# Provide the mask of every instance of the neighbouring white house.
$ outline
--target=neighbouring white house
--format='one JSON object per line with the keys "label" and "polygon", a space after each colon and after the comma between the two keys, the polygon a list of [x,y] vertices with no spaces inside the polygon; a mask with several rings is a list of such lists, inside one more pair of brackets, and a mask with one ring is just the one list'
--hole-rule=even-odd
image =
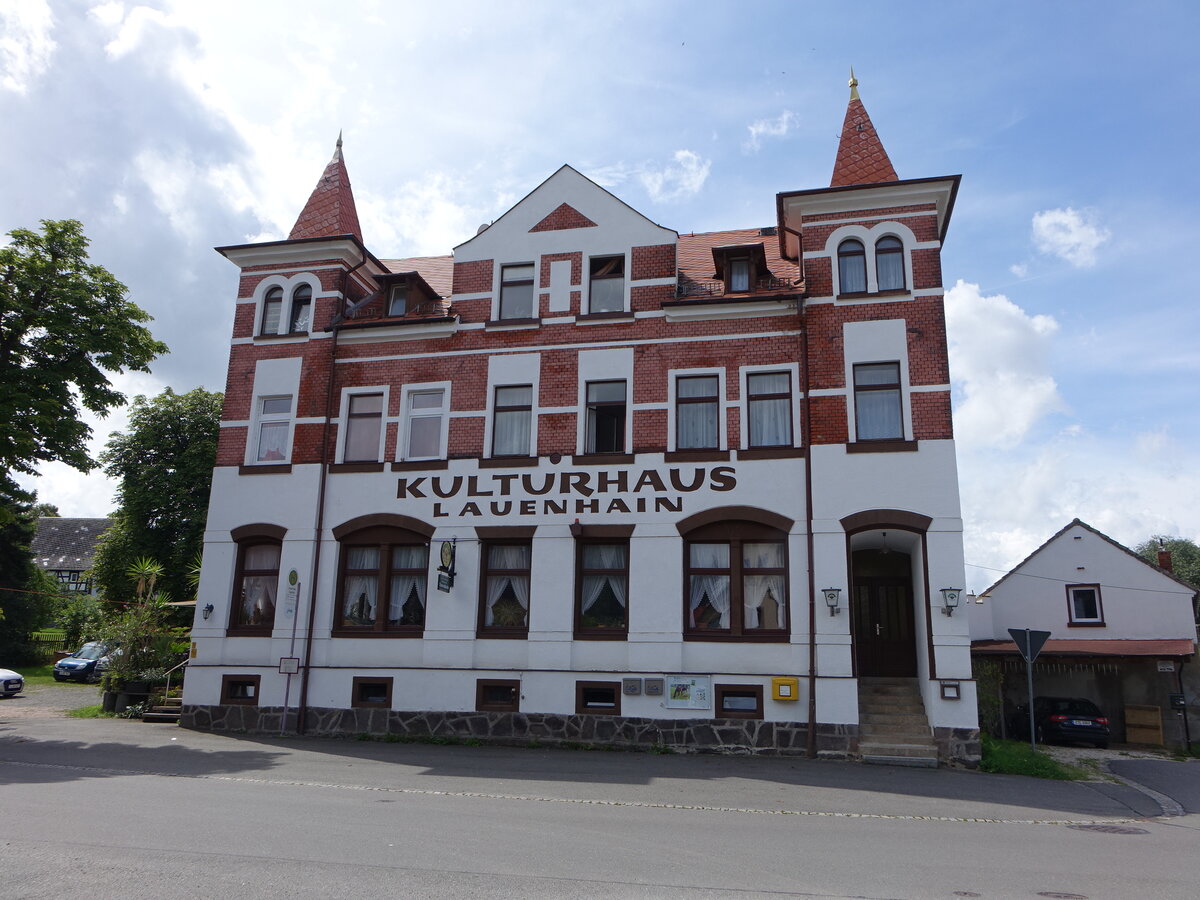
{"label": "neighbouring white house", "polygon": [[1157,566],[1079,519],[1075,519],[974,600],[967,603],[974,659],[993,659],[1001,664],[1004,709],[1026,701],[1025,665],[1008,630],[1029,628],[1051,633],[1035,665],[1035,694],[1042,696],[1082,697],[1093,701],[1109,716],[1114,741],[1181,745],[1200,722],[1199,678],[1194,663],[1197,634],[1197,587],[1170,572],[1170,553],[1160,553]]}

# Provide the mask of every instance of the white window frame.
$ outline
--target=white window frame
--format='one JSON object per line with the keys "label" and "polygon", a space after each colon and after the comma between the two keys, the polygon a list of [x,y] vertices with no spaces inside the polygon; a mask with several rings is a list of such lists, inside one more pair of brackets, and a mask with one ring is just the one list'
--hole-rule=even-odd
{"label": "white window frame", "polygon": [[586,268],[582,274],[585,285],[584,295],[581,307],[581,313],[587,315],[594,314],[591,305],[591,266],[594,259],[622,257],[623,261],[623,280],[622,305],[620,310],[608,311],[601,311],[610,313],[629,312],[630,308],[630,278],[631,254],[625,251],[606,253],[590,253],[585,257]]}
{"label": "white window frame", "polygon": [[[827,239],[824,252],[830,258],[832,293],[835,298],[842,294],[838,261],[838,249],[842,242],[848,239],[858,239],[864,246],[867,284],[867,294],[877,294],[879,290],[875,246],[877,241],[884,237],[893,237],[901,241],[906,292],[911,295],[913,291],[912,251],[919,243],[911,230],[904,224],[894,221],[881,221],[870,227],[853,224],[840,227],[834,230]],[[858,295],[855,300],[862,302]]]}
{"label": "white window frame", "polygon": [[[381,462],[385,459],[384,454],[389,423],[395,421],[395,417],[389,418],[389,387],[385,385],[378,386],[359,386],[343,389],[340,404],[336,453],[336,458],[339,463],[346,463],[346,446],[348,439],[350,401],[352,397],[362,395],[382,394],[382,411],[380,419],[380,427],[379,444],[374,462]],[[370,462],[361,460],[355,460],[351,462]]]}
{"label": "white window frame", "polygon": [[[451,413],[451,381],[406,384],[402,389],[396,456],[397,461],[410,461],[439,460],[447,458],[448,430]],[[443,404],[440,409],[441,423],[439,435],[439,453],[435,456],[407,456],[410,433],[410,422],[412,418],[427,417],[427,412],[414,417],[410,411],[411,395],[430,391],[443,390]]]}
{"label": "white window frame", "polygon": [[799,363],[766,364],[743,366],[739,368],[739,397],[737,404],[740,410],[739,420],[740,444],[741,449],[773,449],[769,448],[751,447],[750,440],[750,406],[749,375],[787,372],[790,378],[792,439],[791,447],[796,448],[804,446],[803,437],[801,433]]}
{"label": "white window frame", "polygon": [[530,442],[529,456],[534,457],[538,456],[538,436],[541,353],[526,354],[508,354],[491,356],[488,361],[488,376],[485,414],[483,458],[492,458],[496,387],[528,385],[532,387]]}
{"label": "white window frame", "polygon": [[[1068,622],[1072,625],[1098,626],[1105,624],[1100,584],[1083,584],[1067,585],[1068,603]],[[1075,590],[1084,590],[1094,592],[1097,616],[1093,617],[1078,617],[1075,613]]]}
{"label": "white window frame", "polygon": [[[539,298],[540,262],[537,258],[529,261],[511,261],[497,264],[495,274],[495,288],[492,315],[492,320],[498,323],[509,321],[522,322],[529,318],[539,319],[540,309]],[[529,317],[517,317],[503,318],[501,314],[502,310],[502,296],[504,280],[503,272],[507,268],[522,268],[530,266],[533,270],[531,308]]]}
{"label": "white window frame", "polygon": [[900,379],[902,434],[899,440],[914,441],[911,397],[913,393],[909,369],[906,323],[905,319],[896,319],[844,322],[842,327],[844,367],[844,392],[846,403],[848,443],[858,443],[854,365],[898,362],[900,366]]}
{"label": "white window frame", "polygon": [[[296,337],[312,333],[318,301],[323,295],[323,288],[317,275],[310,273],[299,273],[290,277],[275,275],[265,278],[255,289],[255,306],[254,337],[292,336]],[[293,332],[289,331],[295,289],[306,283],[311,290],[311,301],[309,317],[309,325],[307,331]],[[276,287],[280,288],[283,293],[280,319],[275,331],[264,333],[262,329],[264,324],[266,295],[269,290]]]}
{"label": "white window frame", "polygon": [[[247,441],[246,464],[265,466],[290,464],[295,424],[295,394],[269,393],[255,397],[251,430]],[[259,451],[262,425],[275,423],[286,422],[287,426],[286,451],[284,458],[277,460],[259,460]],[[267,400],[288,399],[290,410],[286,413],[264,413],[263,408]]]}
{"label": "white window frame", "polygon": [[[671,451],[686,452],[715,452],[728,451],[728,416],[727,411],[730,404],[727,398],[726,379],[726,369],[722,368],[705,367],[707,368],[668,369],[668,447]],[[718,380],[718,447],[714,449],[708,448],[678,448],[676,429],[678,412],[676,391],[678,377],[717,376]]]}

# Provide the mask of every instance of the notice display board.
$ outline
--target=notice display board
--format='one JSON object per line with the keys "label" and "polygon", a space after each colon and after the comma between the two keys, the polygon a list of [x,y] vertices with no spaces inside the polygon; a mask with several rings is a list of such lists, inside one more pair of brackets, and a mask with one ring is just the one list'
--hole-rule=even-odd
{"label": "notice display board", "polygon": [[666,677],[666,708],[699,709],[710,709],[712,704],[711,677],[707,676],[674,675]]}

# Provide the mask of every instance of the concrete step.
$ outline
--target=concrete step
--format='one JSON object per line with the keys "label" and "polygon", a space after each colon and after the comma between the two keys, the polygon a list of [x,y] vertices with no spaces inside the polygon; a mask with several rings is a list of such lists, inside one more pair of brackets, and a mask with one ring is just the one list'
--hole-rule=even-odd
{"label": "concrete step", "polygon": [[162,705],[166,707],[178,708],[182,708],[182,697],[169,697],[162,700]]}
{"label": "concrete step", "polygon": [[924,757],[937,757],[936,745],[931,741],[925,742],[910,742],[906,743],[875,741],[864,741],[859,743],[859,751],[865,757],[869,755],[878,756],[909,757],[919,758]]}
{"label": "concrete step", "polygon": [[903,766],[908,767],[937,768],[939,763],[936,754],[924,756],[895,756],[884,753],[875,753],[869,754],[863,753],[862,762],[866,764]]}
{"label": "concrete step", "polygon": [[860,700],[859,709],[861,716],[867,717],[877,715],[893,715],[924,716],[925,711],[922,704],[907,702],[896,702],[864,701]]}
{"label": "concrete step", "polygon": [[931,736],[929,727],[925,725],[903,726],[881,726],[873,724],[860,724],[860,734],[863,740],[872,741],[879,740],[900,743],[920,743],[929,741]]}
{"label": "concrete step", "polygon": [[923,713],[898,711],[878,712],[867,714],[860,708],[860,723],[884,726],[913,727],[924,727],[928,725],[927,718]]}
{"label": "concrete step", "polygon": [[142,722],[159,723],[168,723],[177,724],[179,720],[179,713],[174,711],[170,712],[150,711],[142,714]]}

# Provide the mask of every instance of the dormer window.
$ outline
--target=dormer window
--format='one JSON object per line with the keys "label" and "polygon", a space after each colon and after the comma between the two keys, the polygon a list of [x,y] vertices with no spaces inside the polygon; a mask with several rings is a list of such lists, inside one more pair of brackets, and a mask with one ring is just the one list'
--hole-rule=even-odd
{"label": "dormer window", "polygon": [[767,264],[764,244],[760,242],[745,244],[720,246],[712,248],[715,278],[723,283],[723,289],[725,294],[742,294],[782,287],[781,283],[776,282]]}
{"label": "dormer window", "polygon": [[902,242],[894,236],[886,236],[877,241],[875,247],[875,253],[878,287],[879,291],[896,290],[903,290],[905,286],[904,259]]}
{"label": "dormer window", "polygon": [[407,284],[403,283],[398,283],[391,287],[388,298],[387,316],[405,316],[407,309]]}
{"label": "dormer window", "polygon": [[750,288],[750,260],[746,258],[739,258],[730,260],[728,272],[728,290],[733,293],[749,292]]}
{"label": "dormer window", "polygon": [[840,293],[865,293],[867,289],[865,249],[861,241],[854,239],[849,239],[842,242],[838,248],[839,285]]}

